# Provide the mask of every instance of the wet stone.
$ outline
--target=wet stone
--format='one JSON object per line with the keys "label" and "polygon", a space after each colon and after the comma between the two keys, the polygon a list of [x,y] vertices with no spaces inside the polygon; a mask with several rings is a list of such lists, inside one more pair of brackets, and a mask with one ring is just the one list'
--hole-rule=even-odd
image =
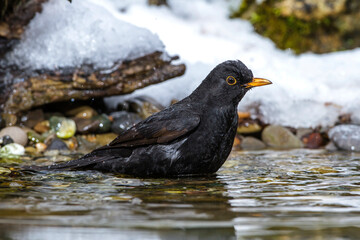
{"label": "wet stone", "polygon": [[255,120],[249,119],[242,119],[244,120],[240,120],[238,125],[237,132],[239,134],[248,134],[260,132],[262,129],[262,128],[259,123]]}
{"label": "wet stone", "polygon": [[48,145],[46,149],[47,151],[54,150],[68,150],[67,144],[60,139],[58,138],[54,138]]}
{"label": "wet stone", "polygon": [[[137,113],[143,119],[145,119],[155,113],[160,111],[164,109],[164,106],[163,106],[154,99],[150,97],[146,96],[140,96],[133,99],[127,100],[128,107],[128,111]],[[121,110],[125,110],[127,109],[123,109]]]}
{"label": "wet stone", "polygon": [[111,126],[112,133],[113,132],[119,134],[125,131],[142,120],[140,116],[138,114],[122,111],[120,112],[115,112],[110,115],[111,116],[115,119],[114,120]]}
{"label": "wet stone", "polygon": [[331,129],[328,134],[332,142],[340,149],[350,151],[355,151],[360,152],[360,126],[356,125],[338,125]]}
{"label": "wet stone", "polygon": [[303,147],[303,145],[301,141],[289,130],[283,127],[275,125],[270,125],[265,128],[262,133],[262,140],[269,146],[275,148],[284,149],[299,148]]}
{"label": "wet stone", "polygon": [[108,132],[111,128],[111,122],[109,118],[104,114],[100,115],[98,115],[91,118],[92,119],[79,118],[75,118],[74,120],[76,124],[77,131],[80,133],[103,133]]}
{"label": "wet stone", "polygon": [[25,148],[21,145],[17,143],[11,143],[6,145],[0,149],[0,154],[9,155],[23,155],[25,152]]}
{"label": "wet stone", "polygon": [[32,128],[38,123],[44,120],[44,113],[42,109],[35,109],[37,110],[30,111],[25,115],[21,117],[21,122],[27,127]]}
{"label": "wet stone", "polygon": [[4,113],[3,115],[2,113],[2,118],[4,122],[5,126],[13,126],[17,123],[17,119],[16,115],[12,114]]}
{"label": "wet stone", "polygon": [[0,141],[2,146],[4,146],[11,143],[14,143],[14,140],[8,135],[6,135],[2,137]]}
{"label": "wet stone", "polygon": [[31,130],[27,132],[28,140],[32,143],[37,143],[44,142],[45,138],[34,131]]}
{"label": "wet stone", "polygon": [[320,148],[323,144],[323,138],[321,134],[317,132],[313,132],[315,133],[306,134],[308,135],[303,136],[302,141],[304,144],[306,148],[315,149]]}
{"label": "wet stone", "polygon": [[70,110],[65,113],[68,116],[74,117],[78,118],[89,119],[99,114],[92,108],[88,106],[81,106]]}
{"label": "wet stone", "polygon": [[263,142],[256,138],[252,137],[246,137],[244,138],[243,138],[240,144],[241,149],[246,150],[261,150],[266,148],[266,146]]}
{"label": "wet stone", "polygon": [[50,124],[48,120],[43,120],[45,121],[38,122],[33,128],[36,132],[40,133],[44,133],[49,131],[50,129]]}
{"label": "wet stone", "polygon": [[49,119],[50,124],[50,128],[55,132],[57,137],[62,139],[66,139],[71,137],[74,136],[74,135],[76,131],[76,125],[74,121],[75,120],[64,118],[66,117],[60,117],[54,116]]}
{"label": "wet stone", "polygon": [[16,143],[17,143],[23,146],[25,146],[28,140],[28,138],[26,132],[22,129],[20,127],[12,126],[13,127],[9,127],[3,128],[0,132],[0,137],[2,137],[6,135],[12,138],[15,144]]}

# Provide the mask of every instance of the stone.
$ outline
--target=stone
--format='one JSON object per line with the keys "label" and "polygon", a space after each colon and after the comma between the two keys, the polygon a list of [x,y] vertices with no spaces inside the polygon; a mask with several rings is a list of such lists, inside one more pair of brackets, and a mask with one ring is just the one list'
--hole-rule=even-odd
{"label": "stone", "polygon": [[137,113],[143,119],[145,119],[155,113],[160,111],[164,109],[164,106],[163,106],[154,99],[150,97],[146,96],[138,96],[138,97],[128,100],[127,101],[129,107],[128,111]]}
{"label": "stone", "polygon": [[46,144],[40,142],[35,144],[36,151],[40,153],[40,152],[44,152],[46,150],[47,146]]}
{"label": "stone", "polygon": [[269,146],[275,148],[282,149],[301,148],[303,147],[303,143],[289,130],[283,127],[276,125],[270,125],[265,128],[262,133],[262,140]]}
{"label": "stone", "polygon": [[61,117],[54,116],[49,119],[50,127],[56,134],[57,137],[62,139],[66,139],[71,137],[74,136],[74,135],[76,131],[76,125],[74,120]]}
{"label": "stone", "polygon": [[265,143],[264,143],[258,139],[250,136],[248,137],[243,138],[240,144],[241,149],[246,150],[261,150],[266,148],[266,147]]}
{"label": "stone", "polygon": [[49,131],[50,129],[50,124],[48,120],[43,120],[45,121],[38,122],[33,128],[36,132],[40,133],[44,133]]}
{"label": "stone", "polygon": [[47,151],[54,150],[68,150],[67,144],[60,139],[58,138],[53,138],[51,142],[48,145],[46,149]]}
{"label": "stone", "polygon": [[353,125],[349,124],[347,125],[339,125],[332,128],[328,133],[329,137],[334,144],[340,149],[350,151],[355,151],[360,152],[360,126],[358,125]]}
{"label": "stone", "polygon": [[238,134],[248,134],[260,132],[262,129],[262,128],[259,123],[255,120],[249,119],[244,119],[239,121],[237,131]]}
{"label": "stone", "polygon": [[35,109],[37,110],[30,111],[26,114],[21,117],[21,122],[27,127],[32,128],[38,123],[44,120],[44,113],[42,109]]}
{"label": "stone", "polygon": [[109,117],[104,114],[100,114],[102,115],[93,116],[93,117],[89,119],[83,118],[74,118],[74,120],[76,124],[77,131],[80,133],[103,133],[108,132],[111,128],[111,122],[109,118]]}
{"label": "stone", "polygon": [[306,148],[315,149],[319,148],[323,145],[324,141],[322,135],[318,132],[314,132],[309,134],[304,135],[301,139],[304,144]]}
{"label": "stone", "polygon": [[65,114],[68,116],[78,118],[89,119],[99,114],[92,108],[88,106],[81,106],[67,111]]}
{"label": "stone", "polygon": [[134,125],[142,120],[142,119],[138,114],[122,111],[120,112],[116,112],[111,114],[110,117],[111,115],[114,119],[112,124],[111,127],[112,132],[119,134],[125,131]]}
{"label": "stone", "polygon": [[6,135],[2,137],[1,140],[1,145],[4,145],[2,146],[12,143],[14,143],[14,140],[8,135]]}
{"label": "stone", "polygon": [[251,116],[250,112],[238,112],[238,118],[241,119],[246,119],[251,117]]}
{"label": "stone", "polygon": [[30,143],[35,143],[35,144],[37,143],[44,142],[45,138],[45,137],[42,136],[35,132],[36,131],[29,130],[27,133],[28,141],[29,139]]}
{"label": "stone", "polygon": [[[16,125],[17,121],[17,116],[15,114],[7,113],[3,113],[2,116],[2,118],[5,124],[5,126],[12,126]],[[1,113],[1,108],[0,111]]]}
{"label": "stone", "polygon": [[0,149],[0,154],[9,155],[23,155],[25,152],[25,148],[21,145],[17,143],[11,143],[6,145]]}
{"label": "stone", "polygon": [[11,126],[13,127],[9,127],[3,128],[0,132],[0,137],[2,137],[6,135],[10,136],[13,139],[14,143],[17,143],[23,146],[25,146],[27,143],[28,139],[27,135],[25,131],[19,127],[15,126]]}

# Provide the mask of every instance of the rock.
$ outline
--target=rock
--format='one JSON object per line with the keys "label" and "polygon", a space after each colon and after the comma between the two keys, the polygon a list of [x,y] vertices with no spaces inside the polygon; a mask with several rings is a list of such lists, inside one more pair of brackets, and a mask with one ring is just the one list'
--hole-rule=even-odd
{"label": "rock", "polygon": [[68,150],[68,148],[65,142],[64,143],[61,139],[57,138],[53,138],[51,142],[48,145],[46,149],[47,151],[54,150]]}
{"label": "rock", "polygon": [[240,120],[238,125],[237,132],[239,134],[247,134],[259,132],[263,129],[262,128],[258,123],[256,120],[246,119],[242,119],[244,120]]}
{"label": "rock", "polygon": [[2,137],[1,140],[1,145],[4,145],[2,146],[12,143],[14,143],[14,140],[8,135],[6,135]]}
{"label": "rock", "polygon": [[35,109],[37,110],[29,111],[25,116],[24,114],[21,118],[21,122],[27,127],[32,128],[38,123],[44,120],[44,114],[42,110],[43,109]]}
{"label": "rock", "polygon": [[33,128],[36,132],[40,133],[44,133],[49,131],[50,129],[50,124],[48,120],[43,120],[45,121],[38,122]]}
{"label": "rock", "polygon": [[14,143],[17,143],[23,146],[24,146],[27,144],[28,138],[26,132],[22,129],[20,127],[12,126],[13,127],[9,127],[3,128],[0,132],[0,137],[2,137],[6,135],[10,136],[13,139]]}
{"label": "rock", "polygon": [[9,155],[23,155],[25,152],[25,148],[21,145],[17,143],[13,143],[6,145],[0,149],[0,154]]}
{"label": "rock", "polygon": [[262,1],[252,0],[243,0],[238,11],[233,13],[233,17],[239,17],[250,20],[256,31],[262,35],[270,38],[280,49],[292,49],[297,53],[301,53],[310,51],[318,53],[322,53],[355,48],[360,46],[360,36],[358,33],[360,30],[360,1],[352,0],[266,0]]}
{"label": "rock", "polygon": [[[2,116],[3,121],[5,122],[5,126],[12,126],[16,125],[17,121],[17,116],[13,114],[7,113],[3,113]],[[0,111],[1,113],[1,108]],[[0,81],[1,83],[1,79]]]}
{"label": "rock", "polygon": [[360,126],[356,125],[338,125],[331,129],[328,134],[332,142],[340,149],[350,151],[360,151]]}
{"label": "rock", "polygon": [[86,139],[91,142],[93,142],[100,146],[103,146],[109,143],[117,137],[118,135],[114,133],[107,133],[103,134],[99,134],[86,136]]}
{"label": "rock", "polygon": [[98,114],[94,109],[88,106],[81,106],[67,111],[65,114],[68,116],[78,118],[86,119],[90,119]]}
{"label": "rock", "polygon": [[308,134],[304,135],[301,139],[304,144],[306,148],[315,149],[320,148],[323,144],[323,138],[321,134],[317,132],[315,132]]}
{"label": "rock", "polygon": [[248,137],[243,138],[240,144],[241,149],[246,150],[261,150],[266,148],[266,146],[263,142],[256,138],[250,136]]}
{"label": "rock", "polygon": [[56,134],[57,137],[62,139],[66,139],[71,137],[74,136],[74,135],[76,131],[76,125],[74,121],[74,120],[61,117],[54,116],[49,119],[50,127]]}
{"label": "rock", "polygon": [[103,133],[108,132],[111,128],[111,122],[109,118],[104,114],[100,115],[94,116],[90,119],[80,118],[74,118],[74,120],[76,124],[77,131],[80,133]]}
{"label": "rock", "polygon": [[47,147],[47,145],[43,143],[40,142],[35,144],[36,151],[40,153],[45,151]]}
{"label": "rock", "polygon": [[37,144],[36,143],[44,142],[45,138],[34,131],[30,130],[27,133],[28,140],[32,143],[35,144],[33,143]]}
{"label": "rock", "polygon": [[302,143],[292,132],[285,128],[280,126],[274,125],[270,125],[265,128],[262,133],[262,140],[269,146],[275,148],[284,149],[299,148],[304,147]]}
{"label": "rock", "polygon": [[150,97],[146,96],[140,96],[133,99],[127,100],[127,102],[129,107],[128,111],[137,113],[143,119],[145,119],[155,113],[160,111],[164,109],[164,106],[163,106],[154,99]]}
{"label": "rock", "polygon": [[111,128],[112,132],[119,134],[123,132],[142,120],[140,116],[138,114],[122,111],[120,112],[116,112],[111,114],[110,117],[111,115],[114,119],[113,124],[112,122]]}
{"label": "rock", "polygon": [[334,151],[338,150],[337,146],[332,142],[329,142],[325,147],[326,150],[330,151]]}

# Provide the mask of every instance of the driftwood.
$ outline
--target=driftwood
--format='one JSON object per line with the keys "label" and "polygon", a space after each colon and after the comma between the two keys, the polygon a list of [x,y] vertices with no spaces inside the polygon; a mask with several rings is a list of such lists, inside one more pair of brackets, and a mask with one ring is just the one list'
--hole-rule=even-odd
{"label": "driftwood", "polygon": [[106,69],[96,69],[90,65],[84,65],[78,68],[73,67],[54,70],[35,70],[37,71],[24,70],[17,66],[5,66],[1,62],[6,53],[11,51],[12,47],[17,44],[26,26],[35,15],[36,13],[41,11],[41,4],[48,0],[4,0],[0,4],[0,112],[3,116],[7,116],[16,114],[50,103],[74,100],[84,100],[101,97],[116,95],[126,94],[140,88],[182,75],[186,69],[184,64],[174,65],[170,63],[178,57],[166,58],[163,57],[163,53],[157,52],[135,59],[116,63],[112,68]]}
{"label": "driftwood", "polygon": [[111,68],[107,69],[94,70],[93,66],[85,65],[79,68],[65,68],[54,71],[45,70],[41,71],[29,72],[16,69],[0,69],[0,111],[9,114],[15,114],[42,105],[55,102],[74,100],[84,100],[92,98],[124,94],[130,93],[137,89],[145,87],[149,85],[161,82],[184,74],[185,68],[185,64],[172,65],[171,61],[177,59],[177,56],[166,60],[159,51],[140,58],[116,64]]}

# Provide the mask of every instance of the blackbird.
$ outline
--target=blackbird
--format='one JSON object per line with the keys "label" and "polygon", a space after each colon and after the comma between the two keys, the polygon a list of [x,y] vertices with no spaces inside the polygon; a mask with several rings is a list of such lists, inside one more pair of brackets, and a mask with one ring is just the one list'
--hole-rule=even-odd
{"label": "blackbird", "polygon": [[79,159],[44,167],[29,167],[33,170],[97,170],[141,177],[170,177],[186,175],[197,175],[215,173],[223,164],[230,153],[236,132],[238,123],[237,106],[248,90],[254,87],[272,84],[269,80],[261,78],[253,78],[252,72],[240,61],[228,60],[215,67],[202,82],[189,96],[140,122],[121,134],[110,143],[93,151]]}

